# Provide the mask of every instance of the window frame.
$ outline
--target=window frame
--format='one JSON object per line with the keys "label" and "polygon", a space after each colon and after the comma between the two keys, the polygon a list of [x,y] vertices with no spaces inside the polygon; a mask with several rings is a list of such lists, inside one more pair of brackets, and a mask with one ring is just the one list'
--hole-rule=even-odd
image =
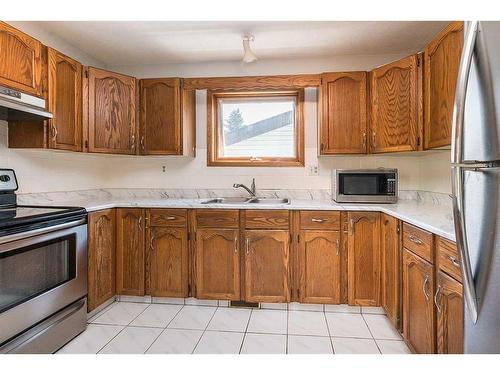
{"label": "window frame", "polygon": [[[304,167],[304,117],[303,113],[304,97],[304,88],[283,88],[281,89],[260,89],[256,90],[252,89],[244,90],[243,89],[233,90],[228,89],[222,90],[207,90],[207,166],[218,166],[225,167],[229,166],[240,167]],[[296,157],[263,157],[253,161],[250,157],[219,157],[219,111],[218,98],[264,98],[273,96],[278,97],[295,97],[296,102],[294,126]]]}

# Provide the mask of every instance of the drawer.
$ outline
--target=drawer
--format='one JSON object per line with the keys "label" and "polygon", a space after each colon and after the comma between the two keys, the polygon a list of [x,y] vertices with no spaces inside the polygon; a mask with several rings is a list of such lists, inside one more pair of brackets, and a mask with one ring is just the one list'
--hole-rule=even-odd
{"label": "drawer", "polygon": [[245,227],[251,229],[289,229],[289,210],[246,210],[245,213],[246,214]]}
{"label": "drawer", "polygon": [[403,223],[403,247],[413,252],[413,253],[430,262],[433,263],[433,237],[432,233],[428,232],[416,227],[406,223]]}
{"label": "drawer", "polygon": [[300,211],[300,229],[315,229],[336,230],[340,230],[340,211]]}
{"label": "drawer", "polygon": [[185,227],[187,223],[187,209],[149,209],[147,214],[148,218],[148,225],[154,227]]}
{"label": "drawer", "polygon": [[197,227],[225,228],[239,228],[239,210],[205,210],[201,210],[196,210],[196,223]]}
{"label": "drawer", "polygon": [[437,250],[436,257],[437,263],[440,270],[446,273],[450,276],[461,282],[462,280],[461,267],[460,258],[456,244],[440,237],[437,241],[436,252]]}

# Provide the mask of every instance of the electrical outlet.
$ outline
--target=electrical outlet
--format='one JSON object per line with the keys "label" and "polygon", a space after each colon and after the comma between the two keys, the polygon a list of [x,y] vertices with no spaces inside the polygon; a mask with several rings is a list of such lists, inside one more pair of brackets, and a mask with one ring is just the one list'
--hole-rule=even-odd
{"label": "electrical outlet", "polygon": [[164,172],[165,174],[166,170],[166,166],[162,166],[162,172]]}
{"label": "electrical outlet", "polygon": [[318,165],[309,165],[308,168],[308,172],[310,176],[317,176],[319,174],[319,170]]}

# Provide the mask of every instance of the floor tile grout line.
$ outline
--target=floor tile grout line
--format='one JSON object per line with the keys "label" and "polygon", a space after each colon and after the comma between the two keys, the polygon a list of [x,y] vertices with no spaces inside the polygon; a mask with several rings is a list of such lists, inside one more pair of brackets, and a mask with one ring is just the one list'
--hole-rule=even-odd
{"label": "floor tile grout line", "polygon": [[207,330],[207,329],[209,325],[216,313],[219,308],[218,306],[217,306],[210,319],[206,325],[206,326],[192,351],[191,354],[194,354],[195,351],[204,335]]}
{"label": "floor tile grout line", "polygon": [[333,344],[333,342],[331,334],[330,329],[327,318],[326,313],[327,312],[323,312],[324,317],[327,328],[328,334],[329,339],[332,350],[332,354],[335,354],[335,350]]}
{"label": "floor tile grout line", "polygon": [[289,330],[289,319],[290,311],[287,307],[287,320],[286,335],[286,339],[285,354],[288,354],[288,350],[289,350],[288,346]]}
{"label": "floor tile grout line", "polygon": [[127,326],[121,326],[122,328],[108,341],[94,354],[100,354],[102,350],[114,340]]}
{"label": "floor tile grout line", "polygon": [[247,336],[248,327],[253,313],[254,308],[250,309],[250,314],[246,325],[242,342],[240,346],[240,349],[238,354],[241,354],[241,351],[243,347],[245,340]]}
{"label": "floor tile grout line", "polygon": [[363,314],[361,314],[362,318],[365,323],[376,346],[380,354],[382,354],[382,353],[376,341],[372,331],[365,318]]}
{"label": "floor tile grout line", "polygon": [[173,316],[162,330],[160,333],[146,349],[144,352],[144,354],[147,354],[147,352],[158,339],[165,331],[169,325],[175,318],[180,312],[183,308],[184,307],[181,307],[174,316]]}

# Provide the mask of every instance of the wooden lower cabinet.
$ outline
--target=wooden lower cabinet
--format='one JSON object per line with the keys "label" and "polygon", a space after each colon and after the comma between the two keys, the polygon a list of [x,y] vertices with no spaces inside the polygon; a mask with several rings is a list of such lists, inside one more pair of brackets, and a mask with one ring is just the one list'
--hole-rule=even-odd
{"label": "wooden lower cabinet", "polygon": [[288,302],[290,298],[289,273],[289,239],[290,235],[288,230],[246,230],[245,235],[245,300],[249,302]]}
{"label": "wooden lower cabinet", "polygon": [[401,279],[400,275],[401,265],[401,255],[400,248],[401,244],[400,237],[400,224],[398,219],[386,214],[381,214],[381,230],[380,234],[381,248],[381,305],[384,309],[388,317],[396,328],[400,328],[401,319],[400,302],[400,296],[401,290],[400,285]]}
{"label": "wooden lower cabinet", "polygon": [[348,305],[373,306],[379,306],[380,302],[380,212],[348,212],[349,231],[348,236]]}
{"label": "wooden lower cabinet", "polygon": [[321,231],[301,230],[299,237],[298,257],[299,269],[299,302],[304,303],[340,304],[340,275],[341,271],[340,264],[340,236],[338,231]]}
{"label": "wooden lower cabinet", "polygon": [[116,212],[116,293],[119,295],[136,295],[141,296],[145,294],[145,233],[144,228],[145,210],[138,208],[119,208]]}
{"label": "wooden lower cabinet", "polygon": [[463,288],[462,284],[440,271],[438,271],[437,276],[435,299],[437,322],[437,352],[440,354],[463,354],[463,325],[464,321],[463,296]]}
{"label": "wooden lower cabinet", "polygon": [[432,264],[423,259],[406,249],[403,249],[402,277],[403,299],[403,335],[407,344],[413,352],[421,354],[431,354],[435,352],[435,326],[433,296],[434,274],[434,269]]}
{"label": "wooden lower cabinet", "polygon": [[197,298],[239,300],[240,298],[240,263],[239,240],[239,229],[210,229],[197,229],[196,234],[195,257],[195,276],[196,294]]}
{"label": "wooden lower cabinet", "polygon": [[147,233],[149,252],[148,271],[149,269],[149,289],[151,296],[166,297],[188,297],[188,281],[189,277],[188,272],[189,268],[188,263],[188,247],[187,228],[163,227],[149,227]]}
{"label": "wooden lower cabinet", "polygon": [[115,296],[115,209],[110,209],[88,213],[88,311],[91,311],[109,299]]}

